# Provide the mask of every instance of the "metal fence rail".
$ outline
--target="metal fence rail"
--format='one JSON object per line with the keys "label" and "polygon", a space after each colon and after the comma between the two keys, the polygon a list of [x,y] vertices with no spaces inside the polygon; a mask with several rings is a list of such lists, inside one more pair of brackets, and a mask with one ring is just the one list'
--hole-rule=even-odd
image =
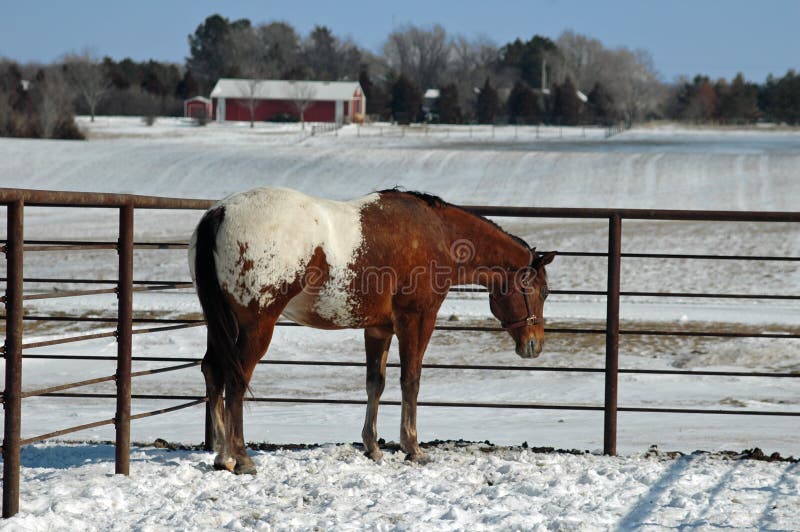
{"label": "metal fence rail", "polygon": [[[133,356],[131,350],[132,336],[202,326],[203,319],[174,319],[133,317],[132,292],[192,288],[190,281],[133,280],[133,250],[186,250],[186,242],[135,242],[133,235],[135,209],[207,209],[214,201],[132,195],[0,189],[0,205],[7,206],[7,238],[0,243],[7,259],[6,294],[0,299],[5,304],[6,340],[0,350],[6,361],[6,381],[2,401],[5,412],[4,440],[3,517],[9,517],[18,512],[20,445],[113,423],[116,430],[115,472],[129,474],[130,421],[203,404],[207,398],[185,395],[131,394],[131,378],[186,369],[198,365],[201,359]],[[604,453],[616,454],[617,412],[632,412],[777,416],[798,417],[800,412],[780,411],[617,406],[617,378],[619,374],[703,376],[731,376],[761,378],[799,378],[800,373],[680,370],[646,370],[619,367],[619,337],[626,335],[777,339],[800,338],[800,334],[716,331],[683,331],[619,329],[619,297],[754,299],[773,301],[796,301],[800,295],[715,293],[637,292],[620,290],[620,258],[710,260],[775,261],[800,262],[800,256],[763,256],[639,253],[621,253],[622,219],[754,222],[800,222],[799,212],[693,211],[665,210],[544,208],[472,206],[465,209],[485,216],[605,219],[609,223],[608,252],[560,251],[561,256],[606,257],[608,265],[607,290],[553,290],[552,294],[605,296],[607,309],[605,328],[546,328],[549,334],[592,334],[605,336],[605,367],[535,367],[511,365],[426,364],[426,368],[445,371],[460,370],[599,373],[605,376],[604,401],[598,405],[564,404],[461,402],[419,402],[423,406],[450,408],[487,408],[604,411]],[[24,207],[116,208],[119,213],[119,241],[23,240]],[[115,417],[26,438],[20,439],[21,399],[35,396],[117,400]],[[25,252],[53,252],[87,250],[117,250],[119,278],[109,279],[24,278],[22,257]],[[41,359],[117,361],[115,374],[23,392],[21,388],[22,358]],[[118,299],[116,315],[99,317],[23,315],[23,301],[115,293]],[[116,329],[36,342],[23,343],[23,323],[27,321],[113,324]],[[60,355],[27,352],[35,348],[109,337],[117,338],[117,356],[102,356],[86,354]],[[253,397],[253,402],[365,405],[362,399],[323,399],[288,397]],[[365,367],[363,362],[337,361],[263,360],[262,365]],[[131,399],[183,401],[178,405],[132,415]],[[82,393],[67,390],[114,380],[116,393]],[[435,329],[453,331],[502,332],[501,327],[440,325]],[[39,285],[113,285],[105,288],[48,292]],[[132,372],[132,362],[166,362],[171,366]],[[454,287],[453,292],[486,292],[480,287]],[[24,283],[37,285],[37,293],[23,294]],[[398,405],[398,401],[385,401],[381,404]],[[282,326],[297,326],[288,322],[278,323]]]}

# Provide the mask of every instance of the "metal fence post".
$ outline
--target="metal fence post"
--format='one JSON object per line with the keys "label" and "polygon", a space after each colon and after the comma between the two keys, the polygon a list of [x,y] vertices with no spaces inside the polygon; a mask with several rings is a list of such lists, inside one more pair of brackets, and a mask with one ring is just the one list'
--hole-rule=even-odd
{"label": "metal fence post", "polygon": [[604,455],[616,455],[618,380],[619,359],[618,355],[619,339],[619,309],[620,287],[621,227],[621,218],[619,214],[614,214],[609,219],[608,268],[607,291],[606,340],[604,429]]}
{"label": "metal fence post", "polygon": [[2,513],[4,518],[13,517],[19,510],[21,408],[22,352],[23,318],[22,298],[23,292],[23,201],[17,200],[7,205],[7,242],[6,247],[7,269],[5,359],[5,389],[3,393],[5,414],[3,448],[3,490]]}
{"label": "metal fence post", "polygon": [[115,473],[129,475],[131,388],[132,323],[133,242],[134,208],[129,204],[120,208],[118,251],[119,255],[117,349],[116,396],[117,402],[115,420],[116,437],[115,446]]}

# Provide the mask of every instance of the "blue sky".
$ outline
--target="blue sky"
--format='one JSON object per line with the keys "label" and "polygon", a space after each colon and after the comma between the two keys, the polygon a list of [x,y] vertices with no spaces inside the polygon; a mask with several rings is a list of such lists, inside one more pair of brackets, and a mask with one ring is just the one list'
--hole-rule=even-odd
{"label": "blue sky", "polygon": [[770,73],[781,76],[790,68],[800,70],[800,0],[529,0],[463,1],[409,0],[398,2],[335,0],[212,1],[138,0],[119,2],[104,0],[45,1],[41,0],[0,0],[0,55],[22,62],[49,62],[68,52],[90,47],[99,54],[121,59],[125,57],[182,62],[188,52],[187,36],[210,14],[217,12],[231,19],[245,17],[256,23],[277,20],[289,21],[303,36],[316,24],[328,25],[338,36],[348,36],[366,48],[378,51],[390,30],[406,23],[425,25],[439,23],[450,33],[460,33],[469,36],[486,35],[500,45],[518,37],[527,39],[536,34],[556,38],[565,28],[597,38],[610,47],[644,48],[653,54],[656,68],[666,82],[681,74],[705,73],[713,77],[731,77],[740,71],[750,80],[761,82]]}

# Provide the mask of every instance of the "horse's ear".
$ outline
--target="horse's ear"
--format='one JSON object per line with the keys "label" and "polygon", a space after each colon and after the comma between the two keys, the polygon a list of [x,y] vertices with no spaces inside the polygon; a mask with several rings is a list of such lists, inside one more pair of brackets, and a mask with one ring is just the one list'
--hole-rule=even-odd
{"label": "horse's ear", "polygon": [[537,255],[534,261],[535,266],[545,266],[551,263],[554,259],[557,254],[557,251],[552,251],[543,254]]}

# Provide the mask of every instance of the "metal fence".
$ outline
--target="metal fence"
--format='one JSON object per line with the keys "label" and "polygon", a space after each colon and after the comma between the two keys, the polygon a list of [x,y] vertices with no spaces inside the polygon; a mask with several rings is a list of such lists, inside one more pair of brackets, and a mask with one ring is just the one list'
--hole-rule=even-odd
{"label": "metal fence", "polygon": [[[103,425],[114,424],[116,433],[116,473],[129,474],[130,421],[206,403],[206,397],[183,395],[131,394],[131,377],[185,369],[200,364],[200,358],[132,357],[132,336],[204,325],[202,320],[188,320],[133,317],[132,292],[191,288],[189,281],[133,281],[133,249],[186,249],[187,243],[134,242],[134,210],[139,209],[173,209],[204,210],[213,204],[213,200],[181,199],[131,195],[0,189],[0,204],[7,208],[7,237],[2,249],[7,259],[6,295],[2,299],[6,306],[6,339],[1,351],[5,359],[6,379],[2,400],[5,413],[3,448],[3,517],[10,517],[18,512],[21,445]],[[621,335],[701,336],[727,338],[800,338],[800,334],[785,334],[708,331],[624,330],[619,327],[619,297],[628,296],[800,300],[800,295],[660,292],[620,292],[620,258],[786,261],[800,262],[800,256],[765,256],[641,253],[621,253],[622,220],[666,220],[744,222],[800,222],[799,212],[688,211],[666,210],[544,208],[471,206],[465,209],[484,216],[599,219],[608,221],[608,252],[559,252],[563,256],[607,257],[607,291],[572,290],[551,290],[552,294],[576,294],[606,297],[607,311],[605,328],[547,328],[547,333],[605,335],[605,368],[437,364],[427,364],[427,368],[551,372],[597,372],[605,375],[605,392],[602,404],[591,405],[524,403],[453,402],[419,402],[420,406],[604,411],[604,453],[616,454],[617,412],[669,412],[673,413],[779,416],[800,416],[800,412],[733,409],[670,408],[617,406],[617,375],[626,373],[699,376],[738,376],[776,378],[799,378],[799,373],[619,369],[619,339]],[[24,241],[24,212],[26,207],[117,208],[119,212],[119,239],[115,242],[44,240]],[[116,399],[116,414],[111,418],[21,439],[21,400],[32,396],[100,398]],[[41,278],[23,277],[23,253],[114,248],[118,253],[118,278],[113,280]],[[22,358],[116,360],[118,366],[114,375],[22,392]],[[117,315],[115,319],[49,315],[23,315],[23,303],[27,300],[112,293],[118,296]],[[86,334],[46,341],[23,343],[23,321],[116,323],[116,331]],[[117,343],[117,357],[24,354],[25,349],[115,336]],[[62,291],[48,294],[24,294],[24,283],[108,285],[112,287]],[[251,402],[365,404],[364,400],[275,397],[252,397]],[[176,406],[131,415],[131,399],[161,399],[184,402]],[[116,394],[68,392],[64,390],[109,381],[116,382]],[[268,364],[363,367],[364,363],[348,362],[269,360]],[[503,331],[500,327],[440,325],[436,329],[455,331]],[[174,363],[168,367],[132,372],[132,361]],[[210,442],[209,414],[206,410],[206,442]],[[459,291],[475,291],[467,287],[456,287]],[[390,406],[399,402],[383,401]]]}

